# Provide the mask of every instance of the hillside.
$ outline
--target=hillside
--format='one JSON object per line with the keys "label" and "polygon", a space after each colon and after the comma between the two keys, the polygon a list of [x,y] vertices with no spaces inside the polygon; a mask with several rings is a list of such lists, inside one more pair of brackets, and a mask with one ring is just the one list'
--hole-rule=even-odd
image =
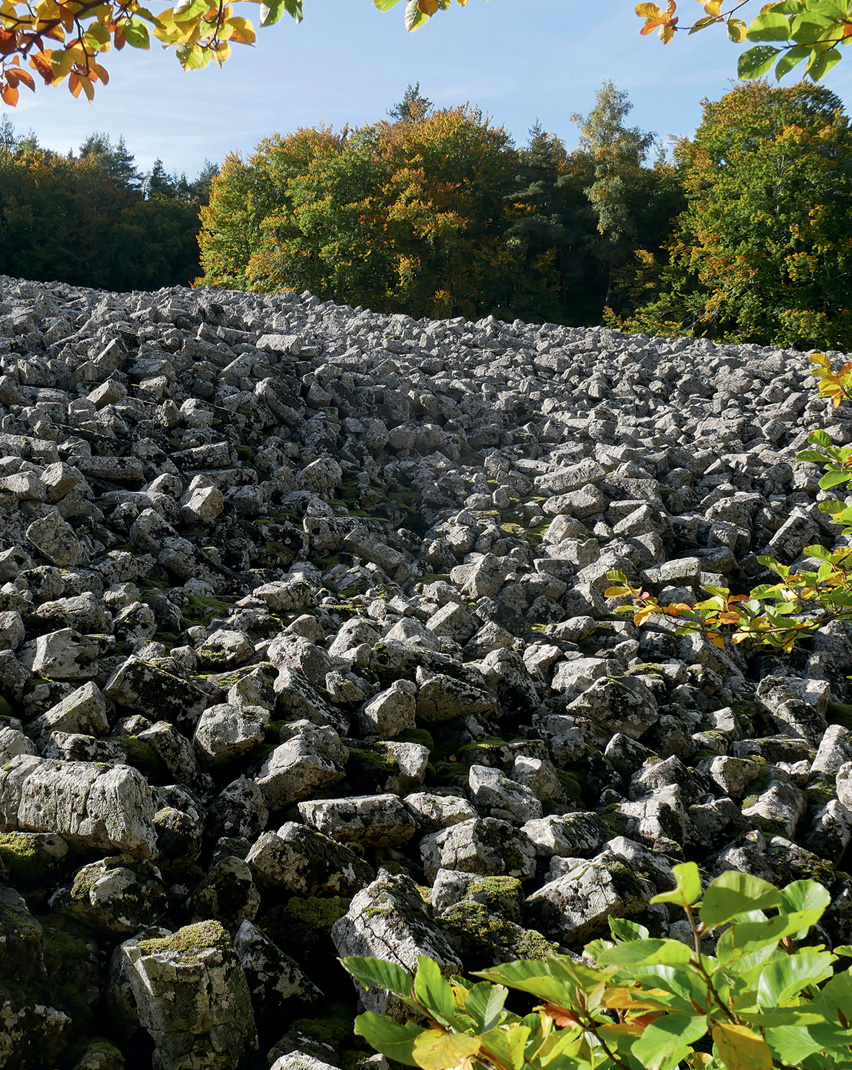
{"label": "hillside", "polygon": [[814,425],[849,443],[852,426],[815,395],[805,353],[577,328],[385,316],[292,294],[265,296],[206,289],[120,294],[0,278],[0,1068],[161,1069],[305,1068],[296,1051],[345,1070],[370,1057],[350,1034],[357,994],[335,957],[374,953],[413,966],[416,953],[468,970],[558,947],[576,951],[614,915],[642,918],[656,936],[677,930],[677,913],[649,903],[680,859],[697,860],[707,876],[732,867],[780,882],[814,876],[832,889],[826,938],[852,941],[852,879],[843,870],[852,821],[852,636],[839,624],[787,658],[719,649],[657,622],[638,630],[603,597],[608,569],[621,569],[672,601],[690,600],[702,582],[746,591],[763,575],[756,556],[767,551],[788,564],[836,531],[817,508],[817,468],[792,461]]}

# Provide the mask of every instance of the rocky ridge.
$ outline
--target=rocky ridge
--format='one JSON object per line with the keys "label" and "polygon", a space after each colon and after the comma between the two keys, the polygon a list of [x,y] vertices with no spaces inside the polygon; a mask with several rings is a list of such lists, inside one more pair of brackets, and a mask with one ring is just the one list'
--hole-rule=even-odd
{"label": "rocky ridge", "polygon": [[[156,1070],[316,1069],[367,1065],[351,1031],[357,995],[335,957],[373,953],[413,967],[417,953],[433,956],[448,972],[580,947],[614,915],[640,918],[655,934],[682,933],[677,913],[649,903],[680,859],[697,860],[707,877],[731,867],[781,882],[815,876],[831,888],[826,940],[852,940],[852,879],[843,871],[852,829],[852,637],[838,624],[788,658],[719,649],[658,622],[636,630],[604,597],[607,570],[620,568],[669,601],[691,601],[705,583],[748,589],[764,577],[756,557],[765,551],[792,565],[815,540],[831,545],[837,533],[818,509],[817,469],[792,460],[815,425],[850,443],[852,424],[816,396],[804,353],[513,322],[418,321],[325,303],[308,294],[264,296],[199,289],[118,295],[0,277],[0,1067]],[[386,996],[368,991],[361,1005],[384,1011]]]}

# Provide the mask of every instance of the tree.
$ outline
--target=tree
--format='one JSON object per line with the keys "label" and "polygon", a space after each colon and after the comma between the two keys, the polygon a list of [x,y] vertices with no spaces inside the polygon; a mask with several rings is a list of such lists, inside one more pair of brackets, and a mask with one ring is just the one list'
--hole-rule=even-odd
{"label": "tree", "polygon": [[151,172],[143,180],[143,187],[148,198],[156,196],[169,196],[175,193],[175,184],[166,171],[162,160],[158,157],[154,162]]}
{"label": "tree", "polygon": [[655,134],[624,126],[624,120],[633,107],[626,92],[617,89],[613,81],[604,81],[596,96],[596,104],[588,116],[573,115],[572,120],[581,128],[580,149],[589,154],[593,162],[594,180],[586,191],[597,218],[599,232],[614,244],[635,229],[634,217],[635,213],[629,194],[630,188],[637,180],[645,159],[655,139]]}
{"label": "tree", "polygon": [[0,152],[13,153],[17,148],[19,143],[19,139],[15,132],[15,126],[5,112],[0,117]]}
{"label": "tree", "polygon": [[597,92],[595,106],[588,116],[574,115],[571,119],[581,128],[580,150],[588,156],[591,166],[591,181],[585,190],[597,220],[597,230],[605,240],[599,248],[606,270],[606,293],[604,304],[609,305],[615,269],[631,248],[637,233],[637,219],[644,206],[637,200],[636,193],[642,182],[643,164],[656,136],[624,123],[633,106],[625,92],[617,89],[613,81],[605,81]]}
{"label": "tree", "polygon": [[727,340],[804,348],[852,346],[852,313],[848,282],[852,268],[852,222],[846,209],[852,197],[852,129],[838,98],[823,87],[803,84],[781,89],[759,82],[735,88],[718,102],[705,102],[703,119],[693,140],[680,143],[676,154],[688,206],[676,222],[670,265],[662,271],[658,296],[627,323],[635,329],[667,329]]}
{"label": "tree", "polygon": [[[126,47],[149,49],[151,34],[165,47],[173,47],[184,69],[202,69],[214,60],[220,66],[229,58],[233,43],[253,44],[257,35],[251,20],[234,14],[233,5],[225,0],[185,0],[154,13],[136,0],[66,0],[61,5],[52,0],[6,0],[0,8],[0,99],[11,108],[17,105],[21,85],[35,91],[36,83],[32,70],[46,86],[66,83],[73,96],[93,99],[97,83],[107,84],[109,76],[101,61],[106,50]],[[717,23],[725,26],[734,42],[778,42],[753,46],[739,57],[740,78],[757,78],[774,66],[779,78],[804,60],[806,76],[817,82],[842,58],[839,48],[850,41],[847,0],[791,0],[765,5],[749,26],[737,15],[754,0],[730,0],[730,9],[723,11],[723,0],[709,0],[704,5],[705,15],[690,27],[680,27],[676,0],[670,0],[665,11],[653,3],[639,3],[635,11],[644,20],[643,35],[658,30],[664,42],[670,41],[678,30],[699,31]],[[405,0],[405,26],[410,31],[418,29],[436,14],[452,7],[452,0]],[[286,12],[298,22],[303,17],[303,0],[271,0],[261,6],[261,26],[277,23]],[[372,0],[382,12],[395,7],[403,0]],[[455,0],[464,7],[469,0]]]}
{"label": "tree", "polygon": [[123,137],[120,136],[115,146],[107,133],[96,133],[89,136],[80,148],[80,159],[97,158],[101,169],[114,181],[125,190],[138,190],[141,186],[141,177],[136,169],[133,155],[129,153]]}
{"label": "tree", "polygon": [[510,212],[505,199],[518,163],[507,132],[490,124],[478,110],[465,107],[435,112],[416,122],[378,123],[338,135],[310,129],[264,141],[248,163],[232,155],[214,183],[210,204],[203,212],[201,242],[205,284],[242,286],[261,291],[307,288],[318,295],[384,310],[404,310],[413,315],[485,314],[504,302],[511,261],[503,240]]}
{"label": "tree", "polygon": [[324,129],[303,128],[285,137],[277,135],[262,140],[248,161],[236,153],[227,155],[219,174],[212,178],[209,202],[201,211],[201,232],[199,236],[203,274],[200,284],[248,290],[253,285],[248,273],[250,261],[262,242],[262,227],[273,213],[292,209],[290,182],[310,169],[314,157],[339,153],[346,136]]}
{"label": "tree", "polygon": [[516,217],[506,233],[506,239],[516,261],[518,277],[512,294],[512,310],[523,318],[561,321],[567,317],[581,321],[599,314],[599,303],[592,294],[587,308],[586,294],[597,282],[591,252],[594,218],[584,190],[589,171],[575,155],[569,156],[561,139],[544,131],[537,122],[532,128],[528,145],[520,151],[514,189],[506,196]]}
{"label": "tree", "polygon": [[413,85],[409,84],[405,91],[403,100],[388,111],[388,117],[397,122],[417,122],[423,120],[430,114],[433,107],[433,102],[421,94],[419,81]]}
{"label": "tree", "polygon": [[28,138],[16,138],[10,123],[5,128],[13,148],[0,148],[0,273],[19,274],[23,250],[29,278],[64,281],[110,289],[150,289],[188,283],[198,272],[197,230],[201,197],[185,179],[169,181],[170,188],[147,197],[128,179],[133,159],[122,142],[114,149],[102,135],[92,135],[80,156],[57,154],[40,149]]}

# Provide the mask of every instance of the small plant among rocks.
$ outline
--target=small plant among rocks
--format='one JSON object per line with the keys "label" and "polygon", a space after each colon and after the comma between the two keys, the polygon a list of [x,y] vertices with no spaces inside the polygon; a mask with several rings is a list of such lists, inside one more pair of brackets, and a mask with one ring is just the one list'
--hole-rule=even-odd
{"label": "small plant among rocks", "polygon": [[[849,969],[837,969],[842,956],[852,957],[852,946],[803,945],[808,932],[819,923],[831,896],[817,881],[800,880],[780,888],[754,876],[734,871],[722,872],[703,892],[697,864],[691,862],[675,866],[676,887],[651,901],[684,909],[689,940],[651,938],[647,929],[631,920],[610,918],[611,939],[587,943],[584,958],[555,954],[542,961],[514,961],[474,974],[476,981],[444,976],[434,960],[420,955],[415,976],[396,964],[373,958],[344,958],[343,965],[362,984],[388,990],[410,1011],[412,1020],[401,1023],[388,1015],[365,1012],[356,1020],[356,1032],[395,1062],[430,1070],[669,1070],[677,1067],[716,1070],[767,1070],[848,1068],[852,1063],[852,981]],[[506,1008],[510,988],[539,1001],[524,1015]]]}

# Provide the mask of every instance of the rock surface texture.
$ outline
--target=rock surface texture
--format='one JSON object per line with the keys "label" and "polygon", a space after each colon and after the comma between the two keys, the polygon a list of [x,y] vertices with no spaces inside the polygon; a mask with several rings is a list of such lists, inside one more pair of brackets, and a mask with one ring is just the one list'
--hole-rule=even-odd
{"label": "rock surface texture", "polygon": [[[852,424],[815,395],[805,354],[563,327],[383,316],[294,294],[263,296],[199,289],[118,295],[0,278],[0,1069],[161,1070],[358,1067],[371,1056],[351,1034],[359,996],[336,956],[374,953],[407,965],[429,953],[449,972],[582,947],[613,915],[639,918],[656,936],[678,931],[678,911],[648,904],[681,859],[697,860],[707,878],[732,867],[780,882],[815,876],[833,895],[824,926],[832,941],[852,941],[852,688],[852,632],[837,624],[789,657],[718,649],[657,622],[638,630],[606,601],[607,571],[618,567],[667,601],[693,601],[704,583],[745,590],[763,580],[762,552],[795,565],[810,542],[832,543],[837,532],[820,511],[816,469],[793,460],[814,426],[852,443]],[[360,1005],[384,1008],[384,996],[370,991]]]}

